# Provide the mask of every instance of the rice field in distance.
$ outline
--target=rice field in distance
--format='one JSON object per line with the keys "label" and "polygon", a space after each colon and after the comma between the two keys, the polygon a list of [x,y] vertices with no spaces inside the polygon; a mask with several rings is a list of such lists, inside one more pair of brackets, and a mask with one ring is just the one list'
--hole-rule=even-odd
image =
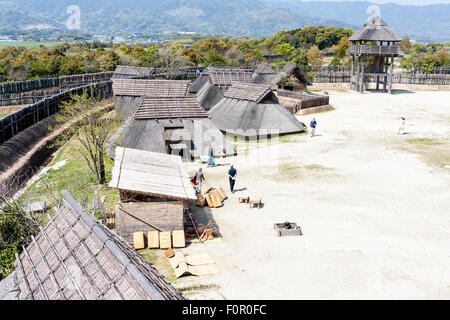
{"label": "rice field in distance", "polygon": [[48,48],[51,48],[56,46],[62,43],[63,42],[40,42],[26,41],[20,42],[22,41],[0,41],[0,49],[11,46],[18,47],[24,47],[28,48],[35,47],[42,45]]}

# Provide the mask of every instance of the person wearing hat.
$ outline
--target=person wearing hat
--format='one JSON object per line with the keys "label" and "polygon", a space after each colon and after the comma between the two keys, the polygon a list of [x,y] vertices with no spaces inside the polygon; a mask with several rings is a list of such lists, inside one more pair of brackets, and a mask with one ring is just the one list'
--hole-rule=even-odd
{"label": "person wearing hat", "polygon": [[230,185],[230,189],[233,194],[234,192],[234,188],[236,180],[237,172],[237,171],[232,164],[228,172]]}
{"label": "person wearing hat", "polygon": [[199,195],[201,191],[202,181],[206,181],[204,175],[202,167],[201,169],[200,167],[195,175],[196,189],[196,195]]}

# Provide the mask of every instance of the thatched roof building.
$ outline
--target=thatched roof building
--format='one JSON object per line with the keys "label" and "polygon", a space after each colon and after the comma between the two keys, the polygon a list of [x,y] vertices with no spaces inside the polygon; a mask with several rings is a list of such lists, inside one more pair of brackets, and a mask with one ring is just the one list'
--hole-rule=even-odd
{"label": "thatched roof building", "polygon": [[137,106],[141,104],[143,100],[143,97],[176,97],[187,96],[187,93],[190,81],[174,80],[143,80],[121,79],[113,80],[113,89],[116,100],[116,112],[122,115],[122,119],[126,119],[128,116],[132,115]]}
{"label": "thatched roof building", "polygon": [[140,67],[130,66],[126,66],[118,65],[115,70],[112,79],[146,79],[151,77],[151,75],[156,71],[152,68]]}
{"label": "thatched roof building", "polygon": [[273,69],[266,62],[262,62],[255,70],[252,77],[252,83],[257,84],[267,85],[271,86],[273,90],[282,89],[293,91],[304,91],[308,85],[312,84],[302,71],[298,65],[294,63],[290,62],[285,66],[278,72]]}
{"label": "thatched roof building", "polygon": [[252,79],[252,72],[250,69],[230,68],[217,68],[210,66],[197,79],[190,88],[188,92],[197,93],[197,100],[206,111],[210,109],[223,98],[223,95],[233,83],[250,83]]}
{"label": "thatched roof building", "polygon": [[263,62],[256,68],[252,76],[252,80],[251,82],[255,84],[261,84],[270,85],[275,84],[274,82],[277,76],[277,72],[269,66],[269,64],[265,62]]}
{"label": "thatched roof building", "polygon": [[272,84],[277,85],[278,88],[292,91],[304,91],[308,85],[313,85],[297,64],[290,62],[285,66],[284,66],[274,79]]}
{"label": "thatched roof building", "polygon": [[229,134],[241,137],[254,138],[260,136],[285,134],[305,131],[305,125],[299,121],[287,110],[279,103],[277,98],[269,86],[265,85],[245,84],[234,84],[225,94],[222,100],[207,113],[211,119],[220,130]]}
{"label": "thatched roof building", "polygon": [[115,154],[115,160],[114,167],[112,171],[112,178],[109,184],[110,187],[118,189],[122,192],[129,192],[151,197],[183,201],[186,200],[196,200],[195,192],[190,183],[189,176],[184,165],[179,156],[177,156],[134,149],[117,147]]}
{"label": "thatched roof building", "polygon": [[101,224],[91,215],[82,208],[67,191],[63,192],[64,201],[53,217],[48,216],[49,222],[24,250],[21,254],[16,256],[15,265],[16,269],[13,273],[0,283],[0,299],[19,300],[177,300],[184,299],[181,294],[159,274],[157,270],[132,248],[127,244],[125,240]]}
{"label": "thatched roof building", "polygon": [[223,148],[226,155],[234,155],[234,148],[212,122],[206,113],[198,103],[195,97],[167,97],[163,98],[143,98],[135,105],[133,114],[111,139],[112,147],[108,148],[108,155],[114,158],[114,146],[119,146],[136,149],[177,155],[182,156],[183,160],[190,161],[194,158],[198,158],[207,151],[208,145],[211,144],[218,155]]}
{"label": "thatched roof building", "polygon": [[121,203],[118,208],[115,218],[115,229],[118,234],[130,243],[133,241],[133,233],[138,232],[144,232],[145,235],[150,231],[171,232],[184,230],[184,223],[183,219],[184,215],[184,204],[180,201],[169,201],[167,202],[135,202]]}
{"label": "thatched roof building", "polygon": [[115,79],[113,82],[113,88],[114,96],[123,96],[140,97],[142,96],[155,97],[186,96],[190,81],[176,80],[159,80],[125,79]]}
{"label": "thatched roof building", "polygon": [[397,42],[402,41],[402,38],[391,29],[387,25],[380,17],[377,16],[370,19],[365,25],[348,39],[353,42],[362,41],[382,41]]}

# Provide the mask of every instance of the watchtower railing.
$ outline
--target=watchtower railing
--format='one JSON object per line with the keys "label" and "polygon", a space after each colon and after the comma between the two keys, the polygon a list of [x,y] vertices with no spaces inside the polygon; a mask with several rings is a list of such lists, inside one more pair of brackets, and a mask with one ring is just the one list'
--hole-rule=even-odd
{"label": "watchtower railing", "polygon": [[349,53],[353,55],[367,54],[374,55],[399,55],[400,53],[400,48],[397,46],[391,46],[369,45],[350,45],[349,48]]}

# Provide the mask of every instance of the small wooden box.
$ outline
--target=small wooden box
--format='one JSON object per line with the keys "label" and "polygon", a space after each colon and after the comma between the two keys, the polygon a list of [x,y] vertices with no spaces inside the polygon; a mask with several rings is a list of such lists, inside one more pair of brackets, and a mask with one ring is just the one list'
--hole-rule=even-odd
{"label": "small wooden box", "polygon": [[158,231],[149,231],[148,234],[148,248],[152,249],[156,249],[160,247],[160,243],[159,245],[160,240],[160,236]]}
{"label": "small wooden box", "polygon": [[176,248],[184,248],[186,244],[185,243],[185,234],[183,230],[179,230],[177,231],[173,231],[172,237],[173,243],[173,247]]}
{"label": "small wooden box", "polygon": [[133,233],[133,240],[134,248],[138,250],[140,249],[144,249],[145,247],[144,233],[142,232],[135,232],[137,233]]}
{"label": "small wooden box", "polygon": [[169,232],[161,232],[159,233],[160,237],[160,247],[161,249],[165,249],[172,248],[172,244],[171,233]]}

